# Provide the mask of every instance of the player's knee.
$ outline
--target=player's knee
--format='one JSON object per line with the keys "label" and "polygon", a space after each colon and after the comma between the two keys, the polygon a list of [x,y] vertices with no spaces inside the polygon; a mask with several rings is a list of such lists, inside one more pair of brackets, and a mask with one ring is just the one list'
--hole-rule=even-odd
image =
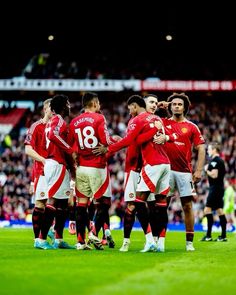
{"label": "player's knee", "polygon": [[36,207],[40,209],[45,209],[46,205],[46,202],[41,201],[37,200],[36,199],[35,206]]}
{"label": "player's knee", "polygon": [[129,203],[127,204],[127,208],[130,212],[134,212],[135,210],[135,204],[131,203],[133,204]]}
{"label": "player's knee", "polygon": [[192,203],[190,202],[186,203],[183,205],[183,208],[184,212],[188,212],[192,210]]}

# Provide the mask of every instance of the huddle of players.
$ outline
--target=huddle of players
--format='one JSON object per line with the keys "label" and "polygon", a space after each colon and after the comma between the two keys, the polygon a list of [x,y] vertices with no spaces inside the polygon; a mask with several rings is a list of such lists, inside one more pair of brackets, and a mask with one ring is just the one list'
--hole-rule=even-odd
{"label": "huddle of players", "polygon": [[[89,228],[88,240],[98,249],[103,249],[98,234],[104,224],[106,237],[112,248],[114,244],[109,227],[109,210],[111,198],[111,187],[107,161],[110,156],[121,149],[127,147],[126,151],[124,196],[127,203],[124,220],[124,240],[120,251],[129,251],[130,237],[136,214],[143,229],[146,239],[144,249],[140,252],[157,251],[165,252],[165,237],[168,220],[167,209],[170,197],[177,188],[180,195],[185,216],[186,232],[186,251],[193,251],[194,221],[192,206],[192,200],[194,193],[193,182],[200,181],[205,158],[204,140],[197,126],[185,118],[190,103],[189,99],[184,93],[171,95],[166,102],[160,102],[159,106],[168,108],[173,117],[166,119],[162,119],[154,114],[158,108],[158,101],[156,95],[150,95],[144,98],[138,95],[132,95],[127,102],[131,117],[127,129],[127,134],[123,139],[109,135],[105,118],[100,112],[100,103],[96,93],[88,92],[82,96],[83,112],[71,121],[68,128],[64,119],[69,113],[70,105],[67,95],[57,95],[48,101],[44,102],[44,118],[33,124],[29,130],[25,141],[27,154],[35,160],[34,175],[35,196],[36,200],[33,216],[33,225],[35,236],[35,248],[50,249],[59,248],[70,249],[75,247],[68,245],[63,239],[63,231],[67,217],[68,199],[70,195],[70,178],[68,170],[75,181],[76,207],[76,226],[77,240],[76,249],[81,250],[92,249],[86,241],[86,227]],[[196,170],[192,178],[191,153],[193,144],[198,151],[198,158]],[[55,218],[55,239],[51,246],[47,241],[47,234]],[[95,205],[94,225],[91,229],[88,207],[92,198]]]}

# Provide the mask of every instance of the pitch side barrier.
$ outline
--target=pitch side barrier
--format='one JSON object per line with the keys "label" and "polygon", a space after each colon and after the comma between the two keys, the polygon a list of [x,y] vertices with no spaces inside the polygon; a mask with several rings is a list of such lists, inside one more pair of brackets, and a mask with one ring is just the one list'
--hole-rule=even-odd
{"label": "pitch side barrier", "polygon": [[[32,228],[32,222],[30,221],[17,220],[13,221],[5,220],[0,220],[0,229],[3,228]],[[173,224],[169,223],[167,229],[167,231],[185,231],[185,227],[184,223],[177,223]],[[119,220],[119,222],[112,220],[112,216],[111,219],[110,228],[113,230],[123,230],[123,225]],[[197,231],[201,232],[207,230],[207,225],[205,224],[200,224],[200,223],[194,225],[194,230]],[[212,229],[212,232],[216,232],[220,233],[221,232],[221,228],[219,223],[215,222]],[[136,221],[133,226],[133,230],[138,231],[142,231],[142,229],[138,221]],[[227,232],[235,232],[235,228],[233,225],[232,228],[227,229]],[[68,228],[69,222],[68,224],[68,220],[65,225],[66,228]]]}
{"label": "pitch side barrier", "polygon": [[211,81],[189,80],[160,80],[155,78],[151,78],[144,80],[131,79],[127,80],[120,80],[102,79],[92,80],[86,79],[82,80],[72,79],[27,79],[23,77],[17,77],[10,79],[0,79],[0,91],[75,91],[111,91],[118,92],[127,90],[138,91],[236,91],[236,80]]}
{"label": "pitch side barrier", "polygon": [[[28,221],[17,220],[13,221],[3,220],[1,220],[0,223],[0,228],[31,228],[32,226],[32,222],[30,221],[26,222]],[[173,231],[185,231],[185,225],[183,224],[169,224],[168,226],[168,230]],[[111,222],[110,226],[112,230],[119,229],[123,229],[123,224],[120,222],[112,222],[112,219]],[[133,229],[134,230],[141,231],[142,229],[139,223],[140,222],[135,222]],[[195,224],[195,230],[198,231],[203,231],[203,228],[201,224],[197,224],[196,226]],[[68,227],[68,220],[65,225],[65,227]]]}

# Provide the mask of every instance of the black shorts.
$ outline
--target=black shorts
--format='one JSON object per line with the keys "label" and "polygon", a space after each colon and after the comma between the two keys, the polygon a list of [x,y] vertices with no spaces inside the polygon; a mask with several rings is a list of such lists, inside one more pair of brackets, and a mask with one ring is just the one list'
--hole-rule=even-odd
{"label": "black shorts", "polygon": [[213,209],[214,210],[221,208],[222,210],[224,203],[223,199],[224,195],[224,188],[220,187],[216,187],[212,186],[214,187],[210,187],[208,196],[207,198],[206,207],[209,207]]}

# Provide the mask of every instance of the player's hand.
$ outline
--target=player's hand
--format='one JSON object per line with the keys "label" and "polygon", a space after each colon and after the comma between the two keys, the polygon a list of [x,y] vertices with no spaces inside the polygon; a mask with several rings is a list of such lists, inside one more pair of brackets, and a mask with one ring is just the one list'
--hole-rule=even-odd
{"label": "player's hand", "polygon": [[154,125],[158,130],[161,130],[163,126],[161,122],[160,121],[156,121],[155,120]]}
{"label": "player's hand", "polygon": [[153,140],[154,143],[159,144],[164,144],[166,141],[166,136],[165,135],[160,133],[161,134],[154,135]]}
{"label": "player's hand", "polygon": [[73,160],[76,162],[78,157],[78,153],[77,152],[73,152],[71,156],[72,156]]}
{"label": "player's hand", "polygon": [[34,184],[32,181],[30,184],[29,190],[29,194],[32,195],[34,194]]}
{"label": "player's hand", "polygon": [[99,155],[101,155],[107,153],[108,149],[107,147],[101,144],[100,144],[92,150],[92,153],[98,156]]}
{"label": "player's hand", "polygon": [[71,181],[75,182],[76,177],[76,173],[75,169],[71,169],[70,171],[71,177]]}
{"label": "player's hand", "polygon": [[201,173],[202,175],[201,171],[195,171],[193,175],[193,183],[197,183],[201,181],[201,175],[202,177]]}
{"label": "player's hand", "polygon": [[117,142],[121,140],[123,138],[121,136],[117,135],[113,135],[112,138],[114,141],[115,142]]}
{"label": "player's hand", "polygon": [[207,163],[204,167],[204,168],[205,173],[208,169],[208,165]]}
{"label": "player's hand", "polygon": [[157,105],[159,108],[168,109],[168,105],[172,102],[163,101],[158,102],[158,105]]}

